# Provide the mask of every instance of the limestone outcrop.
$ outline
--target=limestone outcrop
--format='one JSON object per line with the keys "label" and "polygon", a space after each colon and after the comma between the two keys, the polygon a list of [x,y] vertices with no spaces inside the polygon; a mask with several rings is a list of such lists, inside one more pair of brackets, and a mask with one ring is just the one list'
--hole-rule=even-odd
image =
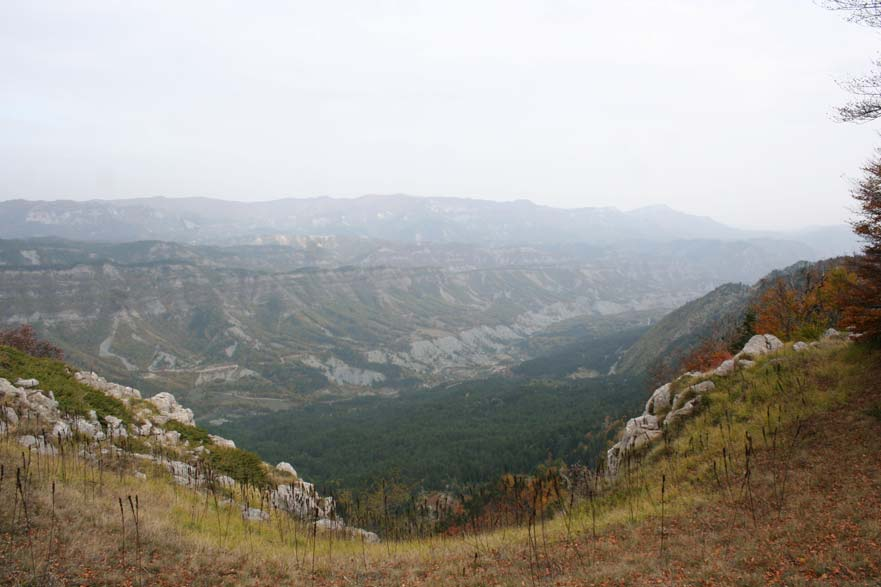
{"label": "limestone outcrop", "polygon": [[167,392],[162,392],[146,399],[155,406],[158,411],[158,415],[152,419],[160,424],[165,424],[170,420],[174,420],[190,426],[194,426],[195,422],[192,410],[185,408],[177,402],[176,398],[171,394]]}
{"label": "limestone outcrop", "polygon": [[784,345],[782,341],[774,335],[768,334],[763,334],[752,336],[740,352],[735,357],[735,359],[742,358],[746,359],[759,357],[771,353],[776,352],[782,349]]}
{"label": "limestone outcrop", "polygon": [[[53,392],[41,389],[38,379],[20,378],[14,384],[0,377],[0,433],[7,434],[20,429],[15,438],[22,447],[40,454],[55,455],[59,453],[59,444],[68,441],[76,442],[85,455],[106,454],[123,455],[164,468],[175,483],[192,489],[223,488],[233,495],[238,495],[235,479],[212,471],[201,457],[213,447],[236,448],[233,441],[217,435],[208,435],[208,443],[188,441],[179,431],[166,428],[173,421],[195,427],[192,411],[178,403],[172,394],[164,392],[142,401],[141,393],[136,389],[110,382],[92,372],[79,372],[72,375],[76,381],[121,401],[131,412],[125,419],[107,413],[100,417],[92,410],[83,415],[65,413],[60,409]],[[345,537],[372,542],[380,541],[377,535],[358,528],[349,528],[337,514],[333,498],[320,496],[313,485],[299,478],[294,468],[288,463],[282,462],[274,467],[265,463],[261,465],[266,472],[277,471],[285,478],[268,491],[269,503],[275,510],[312,521],[320,529],[338,531]],[[262,522],[270,519],[270,514],[247,503],[242,503],[242,517],[249,521]],[[136,452],[121,448],[117,440],[130,436],[141,438],[140,446],[147,446],[149,451]],[[134,470],[138,479],[146,480],[147,476],[142,470]]]}
{"label": "limestone outcrop", "polygon": [[755,359],[784,349],[784,343],[774,335],[760,334],[752,337],[738,353],[707,372],[690,372],[655,389],[646,404],[643,414],[627,421],[619,439],[607,452],[606,465],[608,474],[613,477],[617,475],[623,460],[627,454],[649,444],[662,437],[666,430],[676,426],[696,413],[702,402],[702,396],[714,390],[716,385],[712,379],[726,377],[740,369],[748,369],[756,365]]}

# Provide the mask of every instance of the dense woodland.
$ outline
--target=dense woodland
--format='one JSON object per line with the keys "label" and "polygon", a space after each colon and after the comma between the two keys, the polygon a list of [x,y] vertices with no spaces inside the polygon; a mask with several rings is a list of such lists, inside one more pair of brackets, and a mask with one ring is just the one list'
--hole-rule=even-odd
{"label": "dense woodland", "polygon": [[395,478],[413,489],[441,489],[495,480],[504,473],[527,473],[550,458],[572,462],[594,463],[624,418],[644,403],[644,385],[640,378],[619,376],[573,381],[546,381],[497,378],[465,383],[449,387],[404,393],[394,398],[365,397],[328,404],[314,404],[301,409],[237,420],[211,429],[217,433],[236,438],[239,444],[274,462],[285,460],[296,464],[299,473],[328,489],[364,490],[384,478]]}

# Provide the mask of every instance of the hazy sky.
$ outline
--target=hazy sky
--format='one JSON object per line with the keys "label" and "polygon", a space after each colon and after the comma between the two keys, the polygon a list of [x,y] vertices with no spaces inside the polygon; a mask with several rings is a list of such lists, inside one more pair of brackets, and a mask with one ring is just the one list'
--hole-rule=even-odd
{"label": "hazy sky", "polygon": [[499,200],[522,198],[561,207],[613,205],[626,209],[658,202],[741,226],[784,227],[841,222],[848,216],[850,183],[881,141],[875,125],[844,125],[833,120],[834,108],[848,99],[835,82],[867,71],[881,44],[879,33],[844,21],[809,0],[617,2],[581,0],[310,1],[262,2],[4,0],[0,5],[0,199],[35,199],[197,195],[246,200],[323,195],[354,196],[370,193],[471,196]]}

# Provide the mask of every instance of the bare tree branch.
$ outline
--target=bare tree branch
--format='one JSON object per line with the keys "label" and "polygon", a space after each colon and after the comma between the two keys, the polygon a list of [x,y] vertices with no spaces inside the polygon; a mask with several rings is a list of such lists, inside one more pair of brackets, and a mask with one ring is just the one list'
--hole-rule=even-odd
{"label": "bare tree branch", "polygon": [[[839,119],[846,122],[864,122],[871,121],[881,118],[881,61],[875,61],[875,71],[867,76],[855,78],[847,82],[841,84],[842,88],[857,96],[856,100],[837,109]],[[823,5],[830,10],[846,13],[848,21],[875,28],[881,28],[881,0],[824,0]]]}
{"label": "bare tree branch", "polygon": [[847,19],[851,22],[862,24],[867,26],[881,28],[881,1],[859,0],[825,0],[824,5],[830,10],[848,13]]}

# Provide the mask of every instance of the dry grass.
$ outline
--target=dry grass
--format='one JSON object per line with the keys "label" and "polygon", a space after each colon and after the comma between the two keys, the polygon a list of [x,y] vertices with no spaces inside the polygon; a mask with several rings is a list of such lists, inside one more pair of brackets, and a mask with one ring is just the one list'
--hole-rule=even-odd
{"label": "dry grass", "polygon": [[[0,441],[4,479],[0,488],[0,583],[15,585],[449,585],[880,585],[881,572],[881,425],[871,410],[881,402],[881,370],[876,353],[832,345],[824,349],[765,361],[754,370],[719,383],[705,410],[667,443],[656,446],[598,502],[598,537],[593,538],[588,503],[578,511],[536,525],[534,534],[522,527],[413,542],[370,545],[319,535],[314,540],[308,528],[274,512],[270,522],[243,522],[235,510],[215,503],[212,496],[173,486],[159,467],[149,469],[147,482],[131,476],[131,465],[106,463],[101,470],[79,458],[24,455],[10,438]],[[137,565],[134,521],[126,505],[125,557],[118,499],[138,495],[141,515],[140,540],[141,566]],[[23,492],[15,492],[15,469],[28,472]],[[665,476],[664,535],[661,534],[661,475]],[[22,496],[28,504],[28,519],[24,517]],[[747,432],[753,440],[747,459]]]}

